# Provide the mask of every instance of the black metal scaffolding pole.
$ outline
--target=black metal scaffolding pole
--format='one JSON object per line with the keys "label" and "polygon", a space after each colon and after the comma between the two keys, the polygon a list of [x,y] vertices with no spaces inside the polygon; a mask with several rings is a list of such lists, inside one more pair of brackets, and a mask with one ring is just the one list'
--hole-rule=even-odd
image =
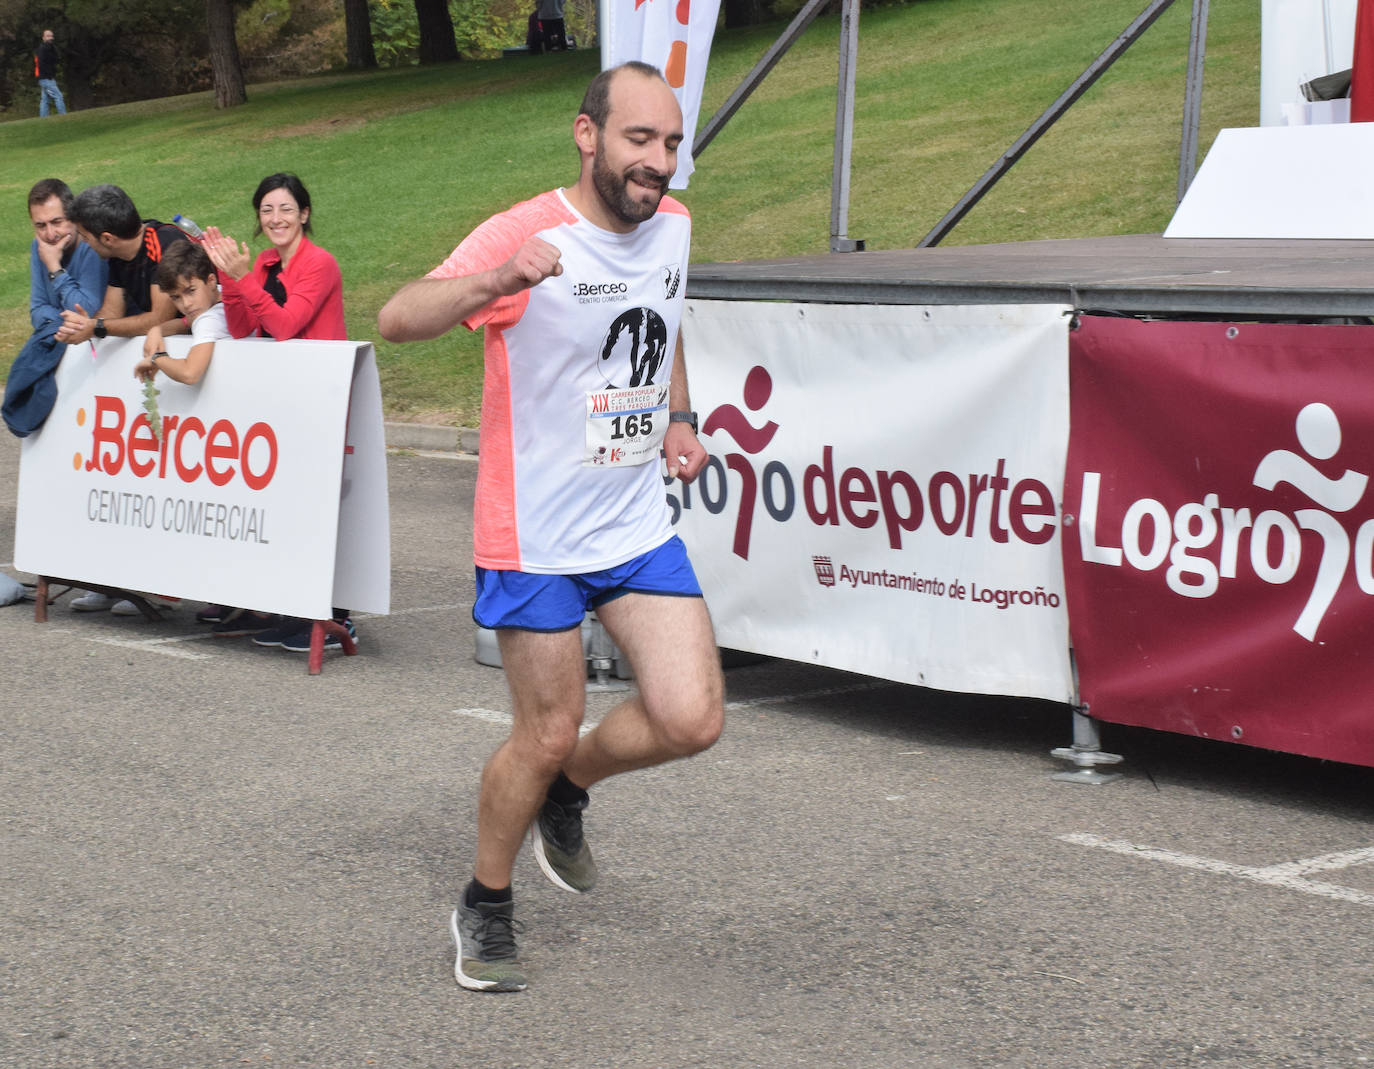
{"label": "black metal scaffolding pole", "polygon": [[1196,173],[1207,31],[1209,12],[1209,0],[1194,0],[1190,36],[1189,57],[1186,84],[1178,179],[1177,200],[1181,203]]}
{"label": "black metal scaffolding pole", "polygon": [[1148,7],[1018,139],[919,243],[917,247],[924,248],[938,244],[990,189],[1025,153],[1157,19],[1175,0],[1153,0]]}
{"label": "black metal scaffolding pole", "polygon": [[723,127],[823,9],[831,0],[808,0],[789,25],[720,108],[698,131],[693,144],[693,157],[698,158]]}
{"label": "black metal scaffolding pole", "polygon": [[841,24],[837,93],[835,143],[832,165],[832,199],[829,247],[831,252],[849,252],[862,251],[865,243],[848,235],[848,223],[853,140],[853,123],[860,0],[843,0]]}

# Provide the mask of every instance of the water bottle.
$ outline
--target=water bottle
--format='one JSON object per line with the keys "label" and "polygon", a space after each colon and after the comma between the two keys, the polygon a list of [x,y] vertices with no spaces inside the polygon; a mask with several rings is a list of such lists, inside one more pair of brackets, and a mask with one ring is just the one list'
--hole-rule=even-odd
{"label": "water bottle", "polygon": [[173,222],[189,236],[193,239],[198,240],[203,239],[204,232],[195,221],[177,212],[173,218]]}

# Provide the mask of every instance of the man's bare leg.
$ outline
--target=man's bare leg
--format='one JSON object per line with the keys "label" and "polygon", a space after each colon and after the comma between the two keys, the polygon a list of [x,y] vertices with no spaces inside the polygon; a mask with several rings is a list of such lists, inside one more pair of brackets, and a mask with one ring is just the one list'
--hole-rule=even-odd
{"label": "man's bare leg", "polygon": [[609,635],[632,664],[638,693],[612,710],[591,732],[581,738],[561,768],[572,782],[585,788],[609,776],[695,754],[714,744],[723,727],[723,683],[717,647],[705,603],[699,598],[628,593],[596,610]]}
{"label": "man's bare leg", "polygon": [[507,887],[522,840],[543,802],[546,791],[576,745],[585,707],[586,668],[579,627],[564,632],[546,633],[499,629],[498,641],[513,703],[513,727],[509,737],[487,762],[482,775],[478,817],[476,880],[492,889]]}

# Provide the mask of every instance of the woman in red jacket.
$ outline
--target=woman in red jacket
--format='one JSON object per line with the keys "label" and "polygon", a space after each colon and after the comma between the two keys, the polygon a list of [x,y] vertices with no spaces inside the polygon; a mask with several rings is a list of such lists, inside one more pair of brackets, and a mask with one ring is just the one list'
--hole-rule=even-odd
{"label": "woman in red jacket", "polygon": [[264,233],[271,245],[252,262],[247,244],[239,244],[213,226],[207,228],[203,243],[217,269],[228,326],[236,338],[255,336],[278,339],[345,340],[347,336],[343,310],[341,273],[334,257],[309,239],[311,203],[308,191],[295,174],[277,173],[262,180],[252,199],[259,223],[255,233]]}
{"label": "woman in red jacket", "polygon": [[[311,205],[310,195],[296,174],[280,173],[263,178],[252,199],[259,223],[254,233],[264,233],[271,245],[252,262],[249,249],[212,226],[206,228],[202,243],[216,268],[228,327],[235,338],[266,337],[278,340],[347,340],[343,309],[341,273],[333,256],[309,240]],[[227,637],[253,635],[256,643],[305,653],[309,648],[311,622],[293,618],[277,619],[266,614],[223,606],[210,606],[197,615],[200,621],[214,623],[216,635]],[[334,620],[356,637],[356,631],[345,609],[334,609]],[[326,638],[326,649],[341,647],[337,636]]]}

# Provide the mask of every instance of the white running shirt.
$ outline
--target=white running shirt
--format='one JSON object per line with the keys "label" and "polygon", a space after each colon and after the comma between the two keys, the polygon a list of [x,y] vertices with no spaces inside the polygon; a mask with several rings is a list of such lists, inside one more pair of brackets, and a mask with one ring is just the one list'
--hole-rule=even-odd
{"label": "white running shirt", "polygon": [[690,218],[683,204],[664,196],[655,215],[625,235],[598,228],[578,213],[557,189],[493,216],[473,231],[429,277],[462,277],[500,266],[533,234],[560,249],[563,272],[521,293],[491,302],[463,322],[472,330],[483,326],[485,371],[474,536],[474,563],[483,568],[554,574],[576,574],[609,568],[658,547],[673,534],[659,460],[630,466],[586,467],[588,392],[653,384],[669,387],[683,305],[690,240]]}

